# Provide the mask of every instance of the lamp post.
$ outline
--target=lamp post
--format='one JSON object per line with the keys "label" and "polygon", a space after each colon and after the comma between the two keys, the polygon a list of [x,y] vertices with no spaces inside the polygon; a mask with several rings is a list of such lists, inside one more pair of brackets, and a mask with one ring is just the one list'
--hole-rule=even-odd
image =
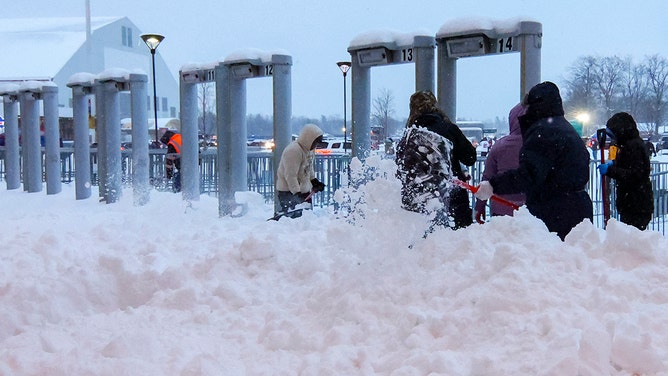
{"label": "lamp post", "polygon": [[164,38],[164,36],[157,34],[144,34],[140,36],[150,50],[152,59],[152,76],[153,80],[154,108],[154,116],[155,138],[155,144],[156,148],[159,144],[158,135],[157,98],[156,82],[155,65],[155,52],[158,46]]}
{"label": "lamp post", "polygon": [[344,112],[343,116],[344,120],[344,124],[343,128],[344,134],[344,150],[346,149],[347,139],[347,135],[346,102],[346,78],[348,70],[351,68],[351,62],[341,61],[336,63],[338,67],[339,67],[343,74],[343,96]]}

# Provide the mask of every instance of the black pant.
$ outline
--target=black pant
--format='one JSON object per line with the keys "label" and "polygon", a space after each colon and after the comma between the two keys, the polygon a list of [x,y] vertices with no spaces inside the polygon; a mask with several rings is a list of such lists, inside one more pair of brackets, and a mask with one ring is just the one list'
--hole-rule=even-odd
{"label": "black pant", "polygon": [[448,208],[449,214],[454,220],[455,229],[467,227],[473,223],[473,215],[470,201],[468,191],[461,187],[454,187],[450,190],[449,197],[449,203]]}

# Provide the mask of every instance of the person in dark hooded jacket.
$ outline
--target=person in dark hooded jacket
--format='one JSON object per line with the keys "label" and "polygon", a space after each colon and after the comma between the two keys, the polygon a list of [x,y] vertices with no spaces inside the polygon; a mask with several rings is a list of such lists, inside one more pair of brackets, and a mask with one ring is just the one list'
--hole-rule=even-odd
{"label": "person in dark hooded jacket", "polygon": [[[410,96],[410,112],[404,135],[398,144],[396,152],[397,176],[402,182],[402,204],[405,209],[428,214],[435,212],[434,225],[449,225],[451,219],[454,223],[453,230],[472,224],[473,216],[468,193],[465,189],[451,184],[451,179],[469,180],[463,165],[470,166],[476,162],[476,150],[462,132],[439,108],[434,94],[428,91],[419,91]],[[441,206],[435,210],[429,205],[432,198],[441,201]]]}
{"label": "person in dark hooded jacket", "polygon": [[523,141],[520,153],[519,167],[481,182],[476,197],[482,200],[489,199],[493,193],[504,194],[522,192],[526,194],[526,206],[530,213],[543,221],[550,232],[555,232],[563,240],[570,230],[585,219],[593,220],[593,208],[591,200],[585,189],[589,180],[589,154],[580,137],[571,124],[565,119],[563,107],[558,87],[554,83],[548,81],[535,85],[523,99],[527,111],[519,118]]}
{"label": "person in dark hooded jacket", "polygon": [[617,151],[615,159],[599,166],[600,173],[615,180],[616,188],[616,206],[620,217],[620,221],[642,230],[646,229],[653,212],[653,194],[651,182],[649,177],[651,168],[649,155],[644,142],[639,134],[636,123],[632,116],[624,111],[612,116],[606,123],[606,127],[614,136]]}

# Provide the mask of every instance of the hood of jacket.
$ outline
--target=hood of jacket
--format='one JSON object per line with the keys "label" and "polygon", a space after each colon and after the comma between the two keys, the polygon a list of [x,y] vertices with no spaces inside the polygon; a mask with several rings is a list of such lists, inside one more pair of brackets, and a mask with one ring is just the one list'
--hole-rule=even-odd
{"label": "hood of jacket", "polygon": [[306,151],[310,151],[313,143],[317,138],[323,135],[323,131],[319,127],[314,124],[306,124],[302,129],[297,139],[297,141],[302,148]]}
{"label": "hood of jacket", "polygon": [[557,86],[551,82],[548,81],[535,85],[524,98],[522,103],[526,108],[526,113],[519,118],[521,129],[523,134],[537,121],[542,118],[557,117],[564,115],[562,100]]}
{"label": "hood of jacket", "polygon": [[509,135],[520,135],[521,133],[519,117],[525,114],[526,109],[522,103],[519,103],[510,110],[508,118],[509,124]]}
{"label": "hood of jacket", "polygon": [[421,127],[430,128],[440,124],[444,122],[444,118],[439,114],[435,112],[428,112],[426,113],[422,113],[415,118],[414,124]]}
{"label": "hood of jacket", "polygon": [[639,132],[635,121],[631,115],[625,112],[621,112],[613,115],[606,123],[606,128],[610,130],[619,144],[622,145],[631,139],[640,138]]}

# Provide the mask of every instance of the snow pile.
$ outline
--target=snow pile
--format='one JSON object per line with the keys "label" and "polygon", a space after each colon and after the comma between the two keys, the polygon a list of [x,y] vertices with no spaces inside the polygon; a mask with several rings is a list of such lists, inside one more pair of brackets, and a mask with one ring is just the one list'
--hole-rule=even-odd
{"label": "snow pile", "polygon": [[128,189],[119,203],[104,206],[94,199],[74,201],[74,188],[67,185],[59,196],[0,189],[2,251],[0,255],[0,375],[268,375],[633,375],[668,375],[668,264],[666,239],[656,232],[642,232],[613,220],[605,232],[588,223],[579,224],[563,243],[523,208],[513,217],[494,217],[489,223],[455,231],[443,229],[421,238],[427,223],[420,215],[401,210],[399,188],[389,164],[376,164],[376,179],[337,195],[357,200],[351,207],[365,214],[351,220],[324,208],[306,212],[301,218],[267,222],[273,208],[258,196],[247,200],[250,211],[242,218],[218,218],[217,200],[203,195],[199,202],[186,203],[176,194],[152,192],[148,206],[132,207],[132,192]]}

